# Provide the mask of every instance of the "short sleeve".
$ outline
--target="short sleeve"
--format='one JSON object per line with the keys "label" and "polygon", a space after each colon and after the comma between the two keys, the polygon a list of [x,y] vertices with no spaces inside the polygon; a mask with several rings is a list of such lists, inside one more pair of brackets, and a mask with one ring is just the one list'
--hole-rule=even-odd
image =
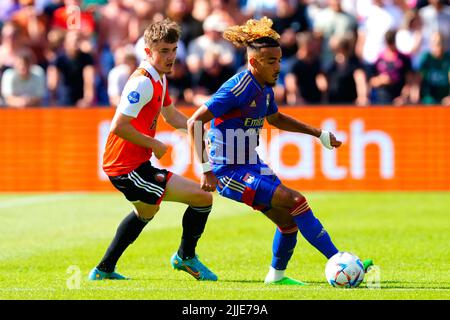
{"label": "short sleeve", "polygon": [[7,97],[13,95],[13,84],[14,70],[12,69],[8,69],[4,71],[1,83],[1,92],[0,92],[2,96]]}
{"label": "short sleeve", "polygon": [[154,90],[152,83],[148,77],[142,76],[137,76],[139,77],[134,77],[128,80],[122,93],[118,107],[117,107],[122,114],[136,118],[143,107],[152,99]]}
{"label": "short sleeve", "polygon": [[88,66],[93,66],[94,64],[94,59],[92,55],[86,53],[82,53],[81,58],[83,67]]}
{"label": "short sleeve", "polygon": [[221,116],[227,113],[231,110],[235,108],[239,107],[239,101],[237,97],[226,87],[221,87],[205,104],[208,109],[216,118]]}

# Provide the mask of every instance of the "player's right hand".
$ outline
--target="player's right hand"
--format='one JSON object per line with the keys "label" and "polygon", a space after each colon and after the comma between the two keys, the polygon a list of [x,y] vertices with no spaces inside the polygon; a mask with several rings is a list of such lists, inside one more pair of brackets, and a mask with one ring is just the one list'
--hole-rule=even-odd
{"label": "player's right hand", "polygon": [[157,159],[161,159],[168,150],[168,146],[163,143],[159,141],[157,141],[154,147],[152,148],[153,152],[157,158]]}
{"label": "player's right hand", "polygon": [[201,177],[201,189],[205,191],[211,192],[215,191],[218,181],[217,177],[214,175],[212,171],[211,171],[204,173]]}

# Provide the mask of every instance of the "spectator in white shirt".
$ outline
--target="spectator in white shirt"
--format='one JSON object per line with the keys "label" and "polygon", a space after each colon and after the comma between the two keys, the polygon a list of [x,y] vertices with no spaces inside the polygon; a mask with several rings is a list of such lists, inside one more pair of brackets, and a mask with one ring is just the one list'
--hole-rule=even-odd
{"label": "spectator in white shirt", "polygon": [[429,0],[429,5],[424,7],[419,10],[419,13],[422,19],[423,23],[423,30],[425,45],[430,49],[430,43],[431,37],[434,33],[439,32],[443,37],[444,42],[444,46],[448,48],[450,47],[450,6],[446,4],[448,2],[445,0]]}
{"label": "spectator in white shirt", "polygon": [[396,35],[396,45],[399,51],[400,52],[407,55],[411,57],[412,61],[413,67],[416,71],[418,69],[421,56],[426,50],[423,39],[422,25],[422,21],[419,15],[416,11],[406,11],[404,18],[403,25],[399,30]]}
{"label": "spectator in white shirt", "polygon": [[108,77],[108,94],[109,100],[111,105],[117,106],[120,100],[121,95],[126,83],[128,80],[131,74],[135,71],[138,66],[138,60],[136,56],[133,52],[126,51],[125,47],[117,48],[116,57],[116,66],[109,72]]}
{"label": "spectator in white shirt", "polygon": [[202,63],[206,51],[214,51],[221,52],[219,63],[226,66],[231,66],[234,62],[236,52],[231,43],[222,38],[222,34],[228,26],[227,22],[223,20],[221,16],[211,15],[203,22],[203,27],[205,34],[191,41],[188,47],[187,64],[188,68],[191,73],[196,74],[202,69]]}
{"label": "spectator in white shirt", "polygon": [[360,28],[358,37],[357,50],[358,55],[366,64],[373,64],[381,53],[385,48],[385,35],[387,31],[397,29],[402,21],[403,13],[396,5],[387,5],[385,0],[373,0],[373,4],[371,7],[367,17]]}
{"label": "spectator in white shirt", "polygon": [[3,73],[1,85],[1,92],[7,106],[18,108],[22,108],[32,106],[37,106],[41,105],[46,93],[46,79],[44,70],[39,66],[33,64],[33,57],[31,53],[27,51],[24,51],[19,53],[15,59],[13,68],[8,69]]}

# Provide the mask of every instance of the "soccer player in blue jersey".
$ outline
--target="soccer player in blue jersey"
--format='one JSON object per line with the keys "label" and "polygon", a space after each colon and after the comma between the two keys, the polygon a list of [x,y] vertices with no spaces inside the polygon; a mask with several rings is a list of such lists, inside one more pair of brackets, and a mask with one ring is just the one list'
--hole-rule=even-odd
{"label": "soccer player in blue jersey", "polygon": [[[258,143],[260,129],[266,119],[273,126],[283,130],[316,136],[327,149],[338,148],[342,144],[332,133],[312,127],[278,111],[274,98],[273,87],[277,81],[280,71],[281,49],[278,40],[280,36],[271,28],[273,22],[265,17],[260,20],[249,20],[245,25],[229,27],[224,33],[224,38],[230,41],[237,46],[247,47],[248,69],[234,76],[224,83],[211,99],[199,108],[188,121],[188,130],[198,158],[202,161],[203,173],[201,180],[201,188],[206,191],[213,191],[217,188],[220,195],[246,204],[263,213],[277,225],[273,242],[273,255],[272,262],[265,280],[266,284],[304,285],[301,281],[285,276],[285,270],[296,246],[298,230],[318,250],[328,259],[338,252],[329,235],[314,215],[305,198],[302,194],[285,186],[265,163],[261,161],[255,150]],[[209,155],[205,153],[205,144],[203,138],[204,124],[212,121],[208,135]],[[371,260],[365,260],[365,269],[371,264]]]}

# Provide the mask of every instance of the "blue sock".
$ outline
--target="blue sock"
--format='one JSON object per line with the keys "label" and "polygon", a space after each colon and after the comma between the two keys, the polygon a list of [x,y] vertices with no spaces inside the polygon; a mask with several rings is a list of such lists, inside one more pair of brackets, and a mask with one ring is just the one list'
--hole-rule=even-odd
{"label": "blue sock", "polygon": [[272,250],[273,254],[271,266],[277,270],[285,270],[289,261],[292,256],[295,247],[297,242],[297,230],[296,232],[284,234],[277,228],[274,237]]}
{"label": "blue sock", "polygon": [[323,254],[328,259],[338,252],[338,250],[332,242],[330,237],[327,232],[323,227],[319,220],[314,216],[311,208],[303,213],[293,217],[301,233],[307,241]]}

